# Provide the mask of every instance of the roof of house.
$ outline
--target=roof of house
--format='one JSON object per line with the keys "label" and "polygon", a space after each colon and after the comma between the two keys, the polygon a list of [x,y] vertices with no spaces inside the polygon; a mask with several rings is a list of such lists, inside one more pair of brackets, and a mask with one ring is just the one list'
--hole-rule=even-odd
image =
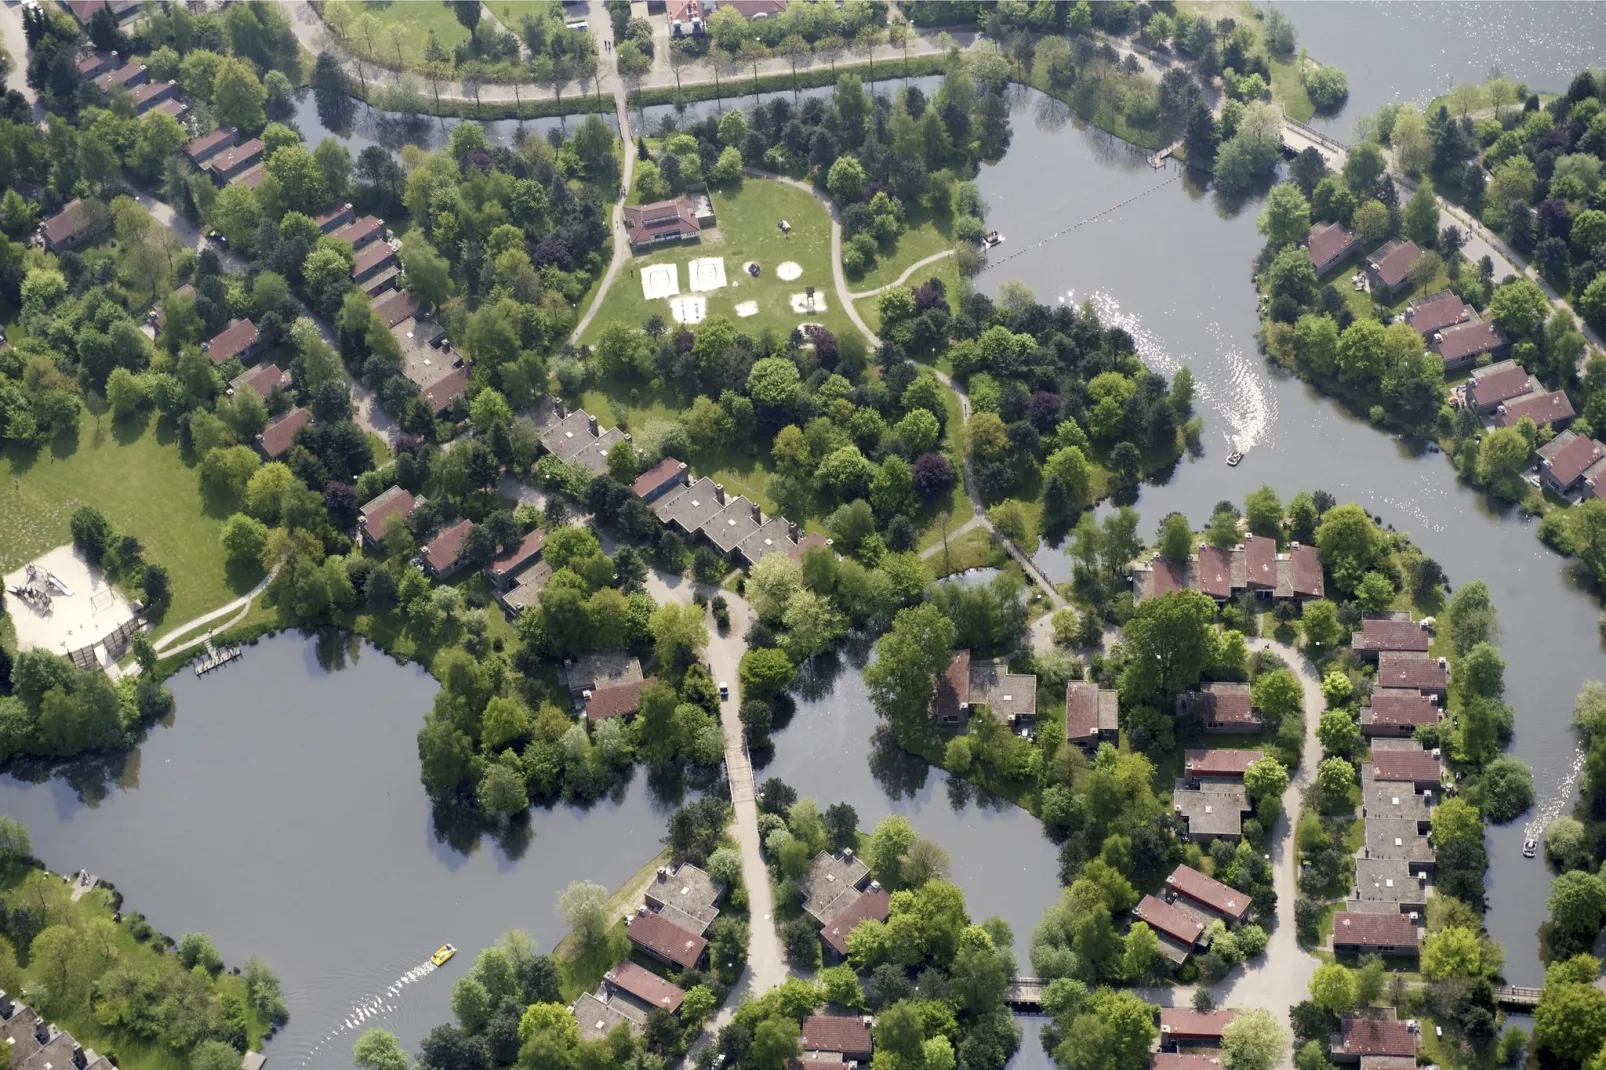
{"label": "roof of house", "polygon": [[332,232],[330,237],[355,247],[376,237],[382,233],[384,228],[383,220],[370,215],[355,220]]}
{"label": "roof of house", "polygon": [[148,69],[145,64],[127,63],[113,70],[106,72],[94,79],[94,83],[105,92],[115,87],[124,86],[144,76]]}
{"label": "roof of house", "polygon": [[1212,749],[1190,749],[1185,751],[1185,769],[1191,776],[1243,776],[1250,765],[1262,758],[1262,751],[1216,748]]}
{"label": "roof of house", "polygon": [[259,333],[255,324],[249,319],[234,319],[224,329],[203,345],[203,349],[214,364],[220,364],[243,353],[258,341]]}
{"label": "roof of house", "polygon": [[1401,860],[1418,863],[1432,863],[1435,859],[1435,853],[1426,836],[1419,832],[1417,822],[1409,818],[1393,818],[1369,817],[1364,824],[1364,850],[1367,857],[1379,859]]}
{"label": "roof of house", "polygon": [[699,531],[708,520],[722,510],[723,506],[717,495],[722,493],[712,479],[704,476],[680,490],[670,492],[653,504],[654,513],[665,522],[673,521],[689,532]]}
{"label": "roof of house", "polygon": [[360,524],[369,539],[377,543],[383,539],[390,519],[397,516],[405,517],[411,514],[416,507],[417,501],[411,493],[402,487],[393,485],[362,506]]}
{"label": "roof of house", "polygon": [[264,452],[270,458],[277,458],[289,450],[297,432],[311,423],[312,415],[310,411],[300,406],[290,410],[278,419],[269,423],[259,437],[259,441]]}
{"label": "roof of house", "polygon": [[153,100],[158,99],[177,92],[176,81],[170,81],[149,82],[134,89],[134,100],[137,108]]}
{"label": "roof of house", "polygon": [[889,914],[890,894],[880,889],[865,892],[827,922],[822,930],[821,935],[828,945],[841,956],[846,956],[849,950],[848,941],[851,932],[864,920],[885,921]]}
{"label": "roof of house", "polygon": [[236,174],[229,180],[231,184],[238,184],[250,189],[255,189],[267,177],[266,164],[258,163],[249,168]]}
{"label": "roof of house", "polygon": [[976,704],[985,704],[1000,721],[1008,721],[1022,716],[1033,717],[1036,713],[1037,677],[1032,674],[1010,673],[1004,659],[986,659],[969,663],[969,680],[971,701]]}
{"label": "roof of house", "polygon": [[1231,1010],[1221,1010],[1202,1012],[1184,1008],[1162,1007],[1160,1011],[1160,1027],[1162,1040],[1183,1038],[1190,1039],[1219,1039],[1225,1026],[1236,1018],[1238,1012]]}
{"label": "roof of house", "polygon": [[1275,539],[1248,534],[1243,544],[1246,586],[1272,588],[1276,586],[1276,572],[1277,548]]}
{"label": "roof of house", "polygon": [[1180,894],[1200,903],[1221,914],[1234,919],[1240,919],[1246,914],[1250,904],[1249,894],[1233,888],[1186,865],[1180,865],[1167,877],[1166,884]]}
{"label": "roof of house", "polygon": [[439,379],[425,386],[419,387],[419,394],[430,406],[433,413],[438,416],[448,408],[454,401],[465,393],[470,371],[464,366],[454,368]]}
{"label": "roof of house", "polygon": [[1201,921],[1153,895],[1145,895],[1133,911],[1134,916],[1158,932],[1165,934],[1187,945],[1195,944],[1204,933],[1205,925]]}
{"label": "roof of house", "polygon": [[665,235],[685,237],[698,233],[700,229],[691,198],[684,194],[673,199],[636,206],[623,207],[624,224],[631,244],[644,243]]}
{"label": "roof of house", "polygon": [[651,469],[636,478],[632,485],[633,493],[639,497],[643,497],[680,477],[686,466],[674,458],[665,458]]}
{"label": "roof of house", "polygon": [[442,531],[424,547],[424,557],[436,572],[448,570],[457,562],[465,536],[473,526],[472,522],[465,518]]}
{"label": "roof of house", "polygon": [[1406,279],[1410,268],[1420,254],[1420,248],[1411,240],[1400,241],[1396,240],[1387,244],[1368,257],[1368,264],[1374,268],[1384,285],[1391,288],[1396,287]]}
{"label": "roof of house", "polygon": [[[1321,560],[1316,548],[1308,545],[1292,544],[1286,558],[1289,566],[1289,584],[1294,595],[1321,598],[1325,593],[1324,577]],[[1279,574],[1279,586],[1282,586],[1282,578]]]}
{"label": "roof of house", "polygon": [[859,1016],[843,1016],[811,1015],[803,1021],[801,1029],[801,1045],[804,1051],[823,1051],[840,1052],[844,1054],[872,1052],[871,1028]]}
{"label": "roof of house", "polygon": [[1224,599],[1231,596],[1232,565],[1229,551],[1201,544],[1197,554],[1194,573],[1196,587],[1205,594]]}
{"label": "roof of house", "polygon": [[276,386],[288,387],[291,381],[289,373],[282,370],[275,364],[270,362],[248,369],[231,381],[231,386],[236,392],[248,386],[265,400]]}
{"label": "roof of house", "polygon": [[1576,414],[1565,391],[1548,391],[1533,394],[1502,403],[1497,420],[1499,427],[1514,427],[1525,417],[1533,420],[1535,424],[1542,425],[1546,423],[1572,419]]}
{"label": "roof of house", "polygon": [[1507,339],[1497,324],[1492,322],[1466,323],[1443,329],[1433,347],[1446,362],[1463,361],[1483,353],[1492,351],[1504,345]]}
{"label": "roof of house", "polygon": [[146,112],[146,116],[158,114],[164,114],[178,120],[188,109],[188,105],[175,96],[159,102]]}
{"label": "roof of house", "polygon": [[1346,1018],[1341,1025],[1341,1047],[1347,1054],[1411,1056],[1416,1054],[1418,1038],[1414,1022],[1369,1018]]}
{"label": "roof of house", "polygon": [[552,576],[552,568],[543,561],[537,563],[520,575],[512,587],[498,595],[498,600],[511,613],[516,614],[538,603],[540,594]]}
{"label": "roof of house", "polygon": [[739,544],[738,551],[750,563],[755,563],[769,553],[785,553],[801,560],[801,551],[792,537],[792,523],[782,517],[772,517]]}
{"label": "roof of house", "polygon": [[1380,618],[1366,618],[1361,623],[1361,629],[1352,635],[1352,648],[1356,650],[1375,651],[1427,651],[1431,641],[1429,634],[1419,623],[1408,619]]}
{"label": "roof of house", "polygon": [[1437,781],[1443,774],[1440,760],[1427,750],[1402,748],[1397,749],[1373,749],[1370,767],[1372,779],[1380,781]]}
{"label": "roof of house", "polygon": [[607,685],[644,679],[639,660],[626,652],[617,650],[605,650],[586,654],[559,669],[560,679],[576,697],[585,690],[594,690]]}
{"label": "roof of house", "polygon": [[1179,697],[1179,703],[1186,709],[1196,709],[1207,722],[1222,723],[1253,724],[1260,720],[1254,712],[1252,694],[1249,684],[1221,681],[1206,683],[1201,690],[1187,693]]}
{"label": "roof of house", "polygon": [[1408,688],[1420,690],[1444,690],[1447,685],[1448,675],[1447,668],[1436,659],[1420,653],[1384,651],[1379,656],[1378,686],[1388,688]]}
{"label": "roof of house", "polygon": [[1511,360],[1505,360],[1475,371],[1468,387],[1468,398],[1475,407],[1484,408],[1529,393],[1531,377],[1524,367]]}
{"label": "roof of house", "polygon": [[1399,908],[1424,904],[1426,891],[1423,885],[1411,871],[1409,863],[1402,859],[1384,859],[1360,857],[1355,860],[1355,901],[1360,903],[1391,904]]}
{"label": "roof of house", "polygon": [[860,895],[860,889],[870,877],[869,868],[857,856],[846,853],[835,854],[822,851],[812,859],[810,870],[802,886],[804,911],[823,924],[828,924],[843,910],[847,909]]}
{"label": "roof of house", "polygon": [[649,684],[658,682],[655,676],[641,680],[631,681],[601,687],[592,692],[586,703],[585,714],[592,721],[598,721],[636,712],[642,691]]}
{"label": "roof of house", "polygon": [[185,151],[190,161],[199,163],[231,142],[236,135],[235,131],[228,127],[220,127],[208,133],[193,139],[187,144]]}
{"label": "roof of house", "polygon": [[1462,321],[1468,316],[1469,309],[1457,294],[1445,290],[1411,303],[1406,310],[1406,319],[1418,332],[1426,336]]}
{"label": "roof of house", "polygon": [[1134,582],[1138,589],[1135,593],[1139,599],[1157,596],[1188,588],[1191,562],[1173,562],[1156,554],[1150,561],[1134,570]]}
{"label": "roof of house", "polygon": [[1355,243],[1355,239],[1345,227],[1338,223],[1333,223],[1325,226],[1317,225],[1310,230],[1307,240],[1307,248],[1314,266],[1319,271],[1341,257],[1351,249]]}
{"label": "roof of house", "polygon": [[621,990],[649,1005],[662,1008],[672,1013],[676,1012],[683,1001],[685,993],[681,988],[639,965],[625,959],[605,974],[605,979]]}
{"label": "roof of house", "polygon": [[1219,779],[1202,781],[1198,788],[1177,788],[1172,792],[1173,810],[1186,821],[1190,836],[1239,836],[1242,832],[1243,815],[1252,809],[1242,782]]}
{"label": "roof of house", "polygon": [[1606,447],[1591,439],[1569,430],[1560,433],[1550,442],[1536,450],[1542,464],[1554,479],[1564,486],[1570,485],[1606,455]]}
{"label": "roof of house", "polygon": [[409,290],[392,290],[382,298],[373,302],[372,307],[375,312],[379,313],[388,328],[393,328],[404,321],[416,315],[420,306]]}
{"label": "roof of house", "polygon": [[946,671],[937,677],[934,705],[934,712],[940,716],[955,716],[970,705],[970,651],[966,649],[955,652]]}
{"label": "roof of house", "polygon": [[649,912],[637,916],[630,922],[627,932],[632,942],[661,956],[676,965],[686,968],[694,967],[708,944],[704,938],[689,932],[658,914]]}
{"label": "roof of house", "polygon": [[1363,805],[1365,818],[1395,819],[1400,818],[1415,820],[1420,824],[1430,819],[1429,801],[1424,797],[1416,794],[1413,789],[1398,782],[1368,780],[1363,782]]}
{"label": "roof of house", "polygon": [[252,138],[244,143],[222,150],[208,160],[205,167],[219,174],[227,174],[244,167],[262,155],[264,146],[260,139]]}
{"label": "roof of house", "polygon": [[386,263],[395,259],[396,253],[388,244],[380,242],[369,244],[355,253],[351,277],[356,279]]}
{"label": "roof of house", "polygon": [[526,534],[518,545],[496,556],[488,569],[493,579],[500,580],[518,571],[527,565],[542,552],[546,533],[544,528],[537,528]]}
{"label": "roof of house", "polygon": [[762,510],[758,504],[743,496],[739,496],[728,500],[724,508],[704,524],[702,533],[723,553],[728,553],[763,525]]}
{"label": "roof of house", "polygon": [[1405,914],[1394,912],[1356,912],[1342,911],[1335,914],[1333,920],[1334,942],[1369,947],[1395,947],[1420,944],[1421,931]]}
{"label": "roof of house", "polygon": [[[644,892],[644,897],[649,906],[659,910],[673,922],[688,931],[701,935],[719,914],[718,904],[726,889],[702,869],[689,863],[683,863],[673,870],[662,866]],[[656,682],[656,678],[650,678],[640,684]]]}
{"label": "roof of house", "polygon": [[1221,1063],[1218,1057],[1204,1054],[1159,1052],[1153,1055],[1148,1070],[1220,1070]]}
{"label": "roof of house", "polygon": [[788,7],[788,0],[719,0],[718,7],[727,7],[734,8],[749,20],[762,16],[766,17],[777,15]]}
{"label": "roof of house", "polygon": [[1090,739],[1102,731],[1112,732],[1118,730],[1119,697],[1116,691],[1099,688],[1096,684],[1085,681],[1072,681],[1067,684],[1066,699],[1066,739],[1072,741]]}
{"label": "roof of house", "polygon": [[85,201],[76,198],[66,204],[61,211],[43,223],[41,228],[46,239],[51,244],[57,244],[83,233],[92,224],[92,215]]}
{"label": "roof of house", "polygon": [[1437,723],[1441,715],[1441,710],[1429,697],[1418,690],[1405,688],[1378,688],[1373,691],[1370,705],[1361,709],[1361,721],[1363,725],[1371,724],[1395,726],[1412,726]]}
{"label": "roof of house", "polygon": [[619,1026],[635,1029],[639,1024],[634,1017],[624,1009],[630,1005],[624,1001],[613,1002],[600,999],[593,993],[588,992],[581,994],[571,1007],[571,1012],[579,1028],[582,1040],[604,1040]]}

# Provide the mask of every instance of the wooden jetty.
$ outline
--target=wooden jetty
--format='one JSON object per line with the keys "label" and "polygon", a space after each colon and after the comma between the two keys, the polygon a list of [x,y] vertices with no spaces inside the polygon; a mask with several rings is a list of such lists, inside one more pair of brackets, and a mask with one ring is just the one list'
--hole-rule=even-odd
{"label": "wooden jetty", "polygon": [[1177,150],[1182,145],[1182,141],[1178,140],[1165,148],[1149,156],[1148,163],[1151,168],[1158,169],[1164,167],[1167,161]]}
{"label": "wooden jetty", "polygon": [[209,638],[203,642],[204,655],[194,662],[194,672],[199,677],[241,657],[244,649],[239,645],[215,647]]}
{"label": "wooden jetty", "polygon": [[70,894],[70,901],[76,902],[85,894],[100,884],[99,878],[89,873],[85,870],[81,870],[69,880],[72,886]]}

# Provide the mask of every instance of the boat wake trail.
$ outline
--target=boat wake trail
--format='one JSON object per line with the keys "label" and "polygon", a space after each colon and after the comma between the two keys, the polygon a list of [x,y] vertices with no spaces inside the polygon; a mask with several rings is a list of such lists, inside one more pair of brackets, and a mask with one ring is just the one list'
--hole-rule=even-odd
{"label": "boat wake trail", "polygon": [[[1186,365],[1194,372],[1195,400],[1214,410],[1225,430],[1228,447],[1245,452],[1266,440],[1277,420],[1278,406],[1258,359],[1244,353],[1214,322],[1204,325],[1203,332],[1215,345],[1198,358],[1178,359],[1137,314],[1123,310],[1119,301],[1107,291],[1095,291],[1086,296],[1105,325],[1123,328],[1133,339],[1137,351],[1146,365],[1158,372],[1169,375]],[[1063,300],[1074,303],[1078,296],[1071,290]]]}
{"label": "boat wake trail", "polygon": [[1581,750],[1574,757],[1567,774],[1555,784],[1553,791],[1536,806],[1535,814],[1524,826],[1525,839],[1538,840],[1548,824],[1560,816],[1573,801],[1575,789],[1586,758]]}
{"label": "boat wake trail", "polygon": [[300,1065],[305,1066],[321,1051],[331,1047],[345,1034],[364,1031],[375,1026],[397,1008],[398,1001],[406,986],[421,981],[439,968],[432,962],[427,961],[406,971],[380,993],[369,993],[351,1006],[340,1023],[302,1057]]}

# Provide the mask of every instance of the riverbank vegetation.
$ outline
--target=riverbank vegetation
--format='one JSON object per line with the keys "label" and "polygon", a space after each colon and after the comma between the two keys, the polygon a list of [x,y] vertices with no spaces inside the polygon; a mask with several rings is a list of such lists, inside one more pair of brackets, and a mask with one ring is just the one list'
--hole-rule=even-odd
{"label": "riverbank vegetation", "polygon": [[248,959],[243,970],[224,971],[223,961],[205,934],[189,933],[177,942],[154,931],[141,915],[124,907],[121,894],[105,883],[74,899],[75,884],[43,869],[31,855],[26,829],[10,818],[0,818],[0,988],[73,1036],[76,1041],[130,1070],[156,1070],[180,1063],[205,1068],[238,1067],[244,1050],[260,1048],[263,1039],[289,1020],[276,977],[262,960]]}

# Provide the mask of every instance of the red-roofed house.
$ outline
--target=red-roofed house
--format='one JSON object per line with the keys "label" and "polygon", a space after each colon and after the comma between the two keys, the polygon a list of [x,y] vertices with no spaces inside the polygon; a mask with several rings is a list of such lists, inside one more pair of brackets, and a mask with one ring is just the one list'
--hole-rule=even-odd
{"label": "red-roofed house", "polygon": [[1362,621],[1361,629],[1352,635],[1352,649],[1374,661],[1378,653],[1385,651],[1401,652],[1410,651],[1427,653],[1432,638],[1419,623],[1408,619],[1378,618],[1367,618]]}
{"label": "red-roofed house", "polygon": [[937,679],[933,711],[936,723],[950,725],[961,724],[966,718],[970,704],[970,650],[955,651],[948,669]]}
{"label": "red-roofed house", "polygon": [[359,532],[363,544],[370,549],[377,549],[381,544],[392,517],[406,518],[416,509],[418,501],[412,494],[403,488],[393,485],[362,506],[360,511]]}
{"label": "red-roofed house", "polygon": [[1446,371],[1456,371],[1468,366],[1486,353],[1497,358],[1506,348],[1508,340],[1495,322],[1469,322],[1431,332],[1429,348],[1441,356]]}
{"label": "red-roofed house", "polygon": [[384,269],[397,263],[396,251],[387,243],[370,243],[356,252],[350,278],[355,283],[360,283]]}
{"label": "red-roofed house", "polygon": [[1409,303],[1404,313],[1406,321],[1421,334],[1427,337],[1467,320],[1472,313],[1469,307],[1455,294],[1446,290],[1427,297],[1418,299]]}
{"label": "red-roofed house", "polygon": [[1416,789],[1427,790],[1438,788],[1441,782],[1443,771],[1440,759],[1431,752],[1420,749],[1401,748],[1397,749],[1373,749],[1369,770],[1371,780],[1378,781],[1411,782]]}
{"label": "red-roofed house", "polygon": [[1262,751],[1250,750],[1213,748],[1215,749],[1190,749],[1185,751],[1185,772],[1190,780],[1200,777],[1220,777],[1243,778],[1249,766],[1262,757]]}
{"label": "red-roofed house", "polygon": [[1338,223],[1314,226],[1309,233],[1306,246],[1318,276],[1324,273],[1356,249],[1358,242],[1345,227]]}
{"label": "red-roofed house", "polygon": [[105,93],[119,88],[130,89],[144,83],[148,77],[148,67],[143,64],[123,64],[96,77],[92,82]]}
{"label": "red-roofed house", "polygon": [[1221,1070],[1220,1058],[1210,1055],[1204,1054],[1169,1052],[1157,1052],[1151,1058],[1148,1070]]}
{"label": "red-roofed house", "polygon": [[486,572],[494,587],[499,590],[505,589],[526,568],[540,560],[544,545],[545,529],[538,528],[526,534],[518,545],[498,555],[486,568]]}
{"label": "red-roofed house", "polygon": [[1274,592],[1277,598],[1290,598],[1301,601],[1325,597],[1324,575],[1317,548],[1296,543],[1291,545],[1287,554],[1279,557],[1278,570],[1278,583]]}
{"label": "red-roofed house", "polygon": [[1216,913],[1231,923],[1241,922],[1251,904],[1249,895],[1212,878],[1190,867],[1183,865],[1176,868],[1166,879],[1166,885],[1172,892]]}
{"label": "red-roofed house", "polygon": [[176,97],[178,90],[176,81],[168,80],[164,82],[148,83],[141,85],[134,90],[134,101],[136,114],[144,114],[160,103]]}
{"label": "red-roofed house", "polygon": [[330,236],[335,239],[349,245],[354,249],[361,249],[382,235],[384,228],[383,220],[372,216],[365,216],[333,231]]}
{"label": "red-roofed house", "polygon": [[1336,954],[1350,954],[1419,955],[1421,931],[1406,914],[1398,912],[1344,912],[1335,913],[1333,921],[1333,948]]}
{"label": "red-roofed house", "polygon": [[750,21],[777,16],[787,8],[789,0],[717,0],[717,8],[733,8]]}
{"label": "red-roofed house", "polygon": [[804,1052],[818,1051],[840,1053],[845,1060],[869,1064],[873,1050],[871,1029],[861,1017],[811,1015],[802,1022],[800,1042]]}
{"label": "red-roofed house", "polygon": [[1367,258],[1367,272],[1374,288],[1381,289],[1385,296],[1391,296],[1408,281],[1409,271],[1421,252],[1415,242],[1395,240],[1384,245]]}
{"label": "red-roofed house", "polygon": [[629,718],[637,712],[642,691],[646,686],[658,682],[655,676],[639,680],[629,681],[598,688],[585,699],[585,715],[592,721],[599,721],[622,716]]}
{"label": "red-roofed house", "polygon": [[1162,1049],[1175,1049],[1182,1045],[1197,1045],[1206,1044],[1219,1047],[1223,1028],[1237,1017],[1237,1012],[1232,1010],[1222,1010],[1203,1012],[1180,1008],[1162,1007],[1160,1018],[1160,1045]]}
{"label": "red-roofed house", "polygon": [[1133,910],[1134,917],[1145,923],[1157,933],[1174,941],[1185,950],[1191,950],[1204,935],[1205,925],[1199,919],[1152,895],[1145,895]]}
{"label": "red-roofed house", "polygon": [[1196,588],[1219,602],[1224,602],[1230,599],[1232,591],[1232,580],[1231,557],[1229,551],[1202,544],[1198,549],[1194,572]]}
{"label": "red-roofed house", "polygon": [[1089,750],[1096,750],[1101,742],[1117,742],[1119,730],[1119,696],[1117,691],[1100,688],[1095,684],[1087,681],[1071,681],[1067,683],[1065,740]]}
{"label": "red-roofed house", "polygon": [[1448,669],[1446,661],[1418,653],[1382,652],[1379,656],[1378,686],[1388,688],[1407,688],[1444,697],[1447,691]]}
{"label": "red-roofed house", "polygon": [[1275,539],[1247,534],[1243,546],[1245,569],[1245,581],[1249,589],[1261,596],[1269,596],[1277,587],[1277,548]]}
{"label": "red-roofed house", "polygon": [[259,341],[258,329],[250,319],[232,320],[220,333],[200,346],[214,364],[221,364],[230,359],[246,360],[256,352]]}
{"label": "red-roofed house", "polygon": [[1575,417],[1574,409],[1564,391],[1547,391],[1518,398],[1501,404],[1497,409],[1495,424],[1500,428],[1514,427],[1524,418],[1531,419],[1537,425],[1542,426],[1548,423],[1558,431],[1567,427]]}
{"label": "red-roofed house", "polygon": [[292,381],[290,374],[272,363],[266,363],[247,370],[232,380],[230,386],[236,393],[243,389],[249,388],[265,400],[271,396],[272,390],[276,387],[288,389]]}
{"label": "red-roofed house", "polygon": [[388,328],[393,328],[404,321],[416,315],[420,306],[409,290],[392,290],[382,298],[373,302],[372,309],[378,313]]}
{"label": "red-roofed house", "polygon": [[1415,1021],[1399,1021],[1388,1017],[1345,1018],[1331,1053],[1334,1060],[1353,1063],[1369,1056],[1387,1056],[1410,1057],[1416,1055],[1420,1029]]}
{"label": "red-roofed house", "polygon": [[1475,370],[1466,392],[1468,405],[1477,413],[1487,415],[1495,412],[1502,403],[1541,390],[1538,381],[1531,376],[1524,367],[1507,359]]}
{"label": "red-roofed house", "polygon": [[197,166],[201,166],[218,152],[236,143],[238,134],[233,127],[221,127],[190,141],[185,149],[186,157]]}
{"label": "red-roofed house", "polygon": [[1189,563],[1173,562],[1156,554],[1147,562],[1138,564],[1133,570],[1134,600],[1139,601],[1188,588],[1190,567]]}
{"label": "red-roofed house", "polygon": [[205,165],[205,169],[211,172],[214,180],[218,185],[224,185],[232,178],[242,173],[258,163],[262,159],[264,148],[261,139],[253,138],[242,144],[230,147],[212,156]]}
{"label": "red-roofed house", "polygon": [[444,579],[455,573],[462,566],[461,551],[464,538],[473,525],[468,519],[463,519],[444,530],[425,546],[419,562],[426,573],[437,579]]}
{"label": "red-roofed house", "polygon": [[470,370],[465,366],[455,368],[439,379],[419,389],[419,394],[431,408],[432,413],[438,417],[448,409],[454,401],[465,393]]}
{"label": "red-roofed house", "polygon": [[1433,698],[1413,689],[1378,688],[1372,692],[1371,705],[1361,708],[1361,730],[1365,737],[1411,737],[1418,726],[1437,723],[1442,716],[1442,711]]}
{"label": "red-roofed house", "polygon": [[96,202],[92,204],[81,199],[74,199],[66,204],[60,212],[40,224],[38,234],[46,249],[53,252],[75,249],[97,235],[104,227],[109,218],[103,206]]}
{"label": "red-roofed house", "polygon": [[313,414],[305,408],[298,407],[292,409],[276,420],[270,422],[258,436],[257,445],[268,461],[277,460],[289,451],[297,432],[311,423]]}
{"label": "red-roofed house", "polygon": [[848,940],[851,933],[862,921],[869,920],[885,921],[889,914],[890,896],[885,890],[874,888],[859,896],[852,904],[832,917],[821,930],[821,939],[829,950],[839,959],[846,958],[849,951]]}
{"label": "red-roofed house", "polygon": [[667,242],[686,240],[698,237],[701,229],[690,194],[684,194],[673,199],[637,206],[626,206],[623,210],[625,228],[633,251],[641,252]]}
{"label": "red-roofed house", "polygon": [[344,203],[331,208],[316,217],[315,221],[318,225],[321,233],[329,234],[352,222],[355,218],[354,207],[351,203]]}
{"label": "red-roofed house", "polygon": [[645,954],[670,965],[685,969],[694,968],[703,957],[707,944],[704,938],[689,932],[658,914],[647,912],[637,916],[628,924],[627,935],[632,945]]}
{"label": "red-roofed house", "polygon": [[665,458],[647,472],[642,474],[634,481],[632,489],[635,495],[648,503],[656,500],[672,489],[686,482],[687,465],[673,458]]}
{"label": "red-roofed house", "polygon": [[1536,451],[1539,458],[1540,479],[1542,487],[1564,497],[1580,487],[1586,471],[1606,456],[1606,446],[1568,430],[1563,432]]}
{"label": "red-roofed house", "polygon": [[1263,721],[1254,712],[1249,684],[1229,682],[1210,682],[1200,690],[1185,693],[1177,698],[1177,716],[1195,714],[1201,718],[1206,733],[1254,733],[1264,727]]}
{"label": "red-roofed house", "polygon": [[612,989],[618,990],[647,1006],[661,1008],[673,1014],[677,1012],[686,995],[682,989],[639,965],[625,959],[604,975],[604,979]]}

